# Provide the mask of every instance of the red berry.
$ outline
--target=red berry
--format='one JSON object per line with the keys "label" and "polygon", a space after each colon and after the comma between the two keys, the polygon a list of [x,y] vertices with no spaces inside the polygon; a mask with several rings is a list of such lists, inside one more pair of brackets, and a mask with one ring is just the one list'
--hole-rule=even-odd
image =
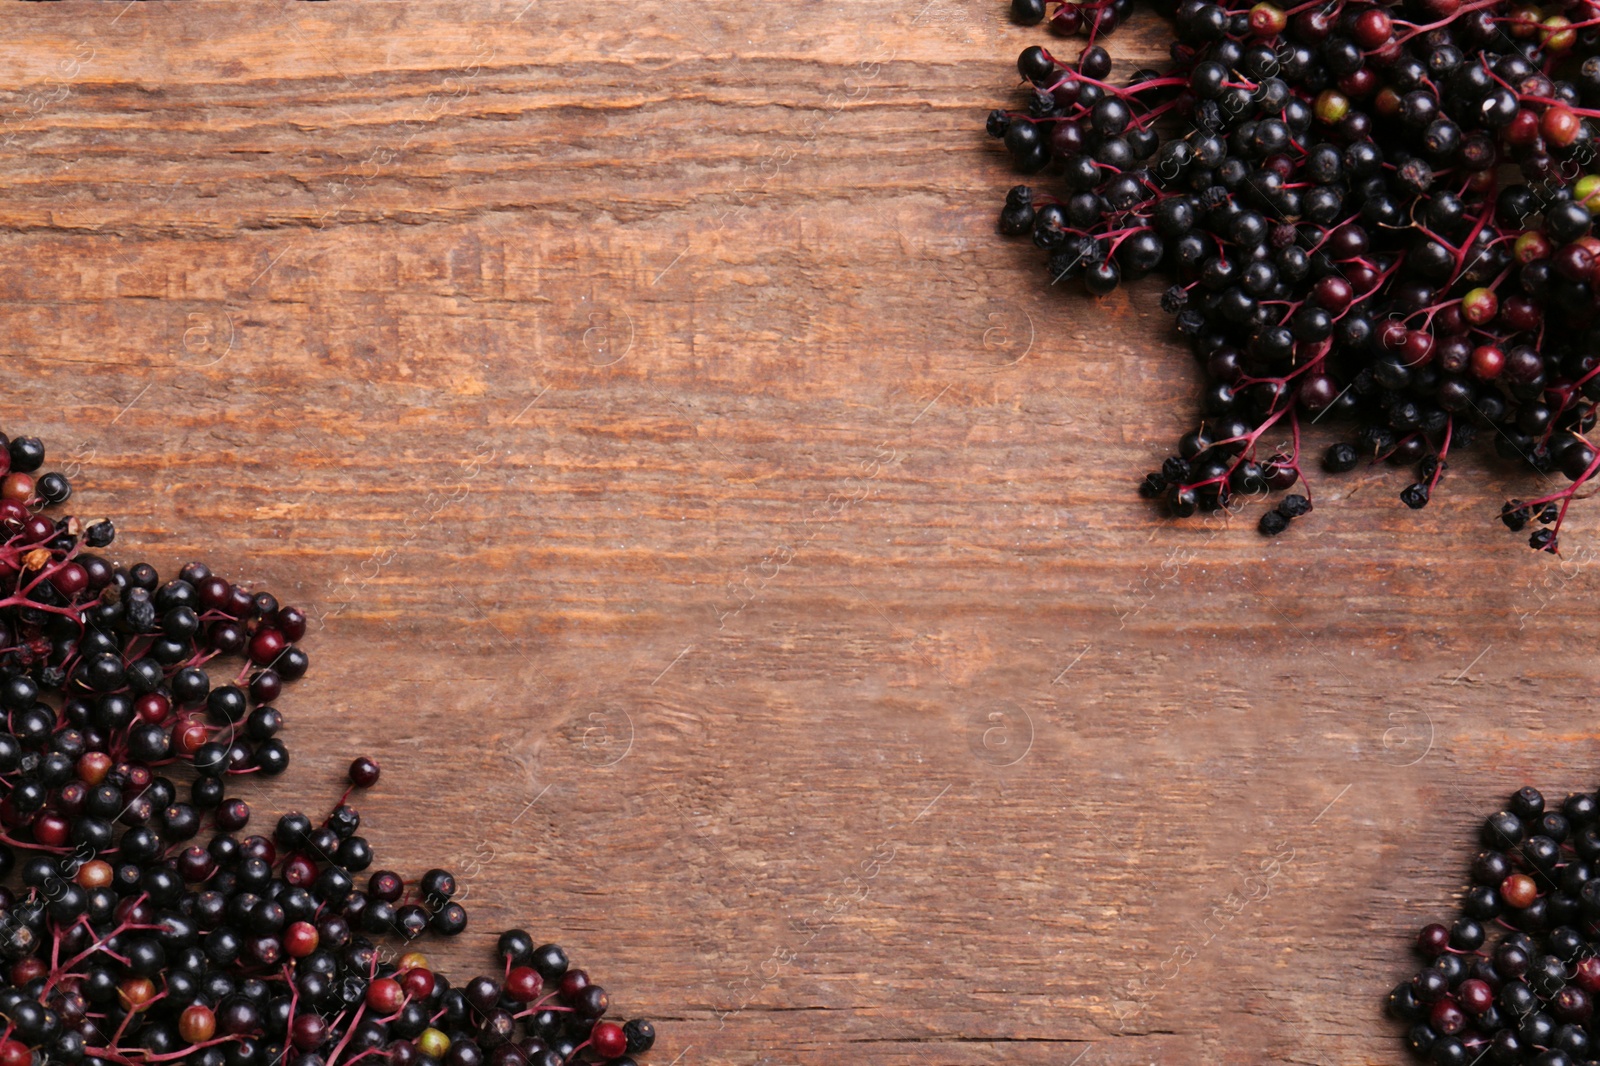
{"label": "red berry", "polygon": [[596,1054],[605,1059],[613,1059],[621,1057],[627,1051],[627,1039],[621,1026],[609,1021],[601,1021],[596,1023],[590,1034],[591,1045]]}
{"label": "red berry", "polygon": [[256,631],[250,640],[249,653],[251,659],[256,665],[267,666],[274,662],[288,646],[288,642],[278,630],[271,628],[261,628]]}
{"label": "red berry", "polygon": [[1376,288],[1381,274],[1372,267],[1362,263],[1355,263],[1348,266],[1344,271],[1345,276],[1357,295],[1366,295]]}
{"label": "red berry", "polygon": [[1434,1003],[1429,1014],[1429,1023],[1436,1032],[1445,1036],[1452,1036],[1462,1031],[1466,1024],[1466,1018],[1464,1013],[1453,1000],[1447,997]]}
{"label": "red berry", "polygon": [[348,778],[353,785],[363,788],[369,788],[376,784],[380,776],[380,767],[376,761],[368,757],[359,757],[352,761],[348,769]]}
{"label": "red berry", "polygon": [[1531,331],[1538,327],[1542,316],[1538,306],[1530,298],[1520,295],[1511,295],[1501,302],[1501,317],[1507,326],[1514,330]]}
{"label": "red berry", "polygon": [[187,848],[178,856],[178,873],[188,884],[198,884],[207,880],[217,871],[216,863],[205,848],[195,845]]}
{"label": "red berry", "polygon": [[110,864],[102,860],[92,860],[79,868],[76,880],[84,888],[95,888],[108,887],[112,884],[114,877],[114,871]]}
{"label": "red berry", "polygon": [[1392,20],[1387,11],[1378,7],[1372,7],[1357,17],[1351,32],[1355,41],[1365,49],[1371,50],[1379,48],[1389,41],[1393,27]]}
{"label": "red berry", "polygon": [[1363,99],[1372,94],[1378,85],[1378,79],[1375,72],[1366,68],[1342,76],[1337,83],[1341,92],[1350,98]]}
{"label": "red berry", "polygon": [[1473,1014],[1481,1014],[1492,1007],[1494,1003],[1494,991],[1485,981],[1474,978],[1462,982],[1456,993],[1463,1008]]}
{"label": "red berry", "polygon": [[1577,963],[1574,979],[1579,986],[1591,993],[1600,993],[1600,957],[1588,956]]}
{"label": "red berry", "polygon": [[1518,111],[1502,135],[1507,144],[1515,147],[1524,148],[1532,145],[1539,135],[1540,123],[1539,117],[1529,110],[1523,109]]}
{"label": "red berry", "polygon": [[181,754],[192,755],[209,740],[209,731],[203,724],[197,721],[191,720],[186,724],[182,725],[174,734],[175,745]]}
{"label": "red berry", "polygon": [[20,960],[10,968],[10,975],[12,984],[19,987],[42,978],[49,972],[49,968],[42,959],[34,957]]}
{"label": "red berry", "polygon": [[1505,368],[1505,355],[1501,349],[1493,345],[1481,345],[1472,351],[1470,363],[1471,374],[1480,380],[1491,381],[1499,377]]}
{"label": "red berry", "polygon": [[1336,313],[1344,310],[1350,303],[1354,294],[1351,283],[1342,277],[1330,274],[1318,280],[1313,289],[1313,294],[1318,304],[1328,311]]}
{"label": "red berry", "polygon": [[288,859],[285,864],[283,873],[284,879],[289,885],[296,887],[307,887],[313,884],[318,876],[318,869],[314,861],[303,855],[294,855]]}
{"label": "red berry", "polygon": [[1401,354],[1405,365],[1414,367],[1424,365],[1432,359],[1434,342],[1431,334],[1419,329],[1408,332]]}
{"label": "red berry", "polygon": [[55,523],[42,515],[35,515],[24,523],[22,534],[28,541],[41,542],[51,539],[55,534]]}
{"label": "red berry", "polygon": [[135,1012],[143,1009],[156,995],[156,988],[150,979],[143,977],[131,977],[123,980],[118,986],[117,998],[124,1010]]}
{"label": "red berry", "polygon": [[400,983],[391,978],[379,978],[369,983],[366,998],[367,1007],[381,1017],[390,1015],[399,1009],[405,995]]}
{"label": "red berry", "polygon": [[1404,48],[1397,40],[1392,37],[1369,54],[1369,62],[1378,67],[1385,68],[1393,64],[1404,53]]}
{"label": "red berry", "polygon": [[309,922],[298,921],[293,923],[284,931],[283,942],[285,953],[294,958],[303,958],[313,953],[319,945],[320,937],[316,927]]}
{"label": "red berry", "polygon": [[201,1004],[194,1004],[184,1009],[179,1018],[178,1027],[180,1038],[191,1044],[198,1044],[210,1040],[215,1032],[215,1015],[210,1008]]}
{"label": "red berry", "polygon": [[1574,243],[1559,248],[1551,259],[1552,268],[1564,277],[1573,281],[1584,281],[1589,278],[1595,267],[1595,259],[1584,246]]}
{"label": "red berry", "polygon": [[586,971],[579,969],[569,969],[562,977],[559,986],[560,995],[569,1000],[576,996],[585,989],[589,987],[591,983]]}
{"label": "red berry", "polygon": [[1531,877],[1520,873],[1507,876],[1500,885],[1500,895],[1506,905],[1516,909],[1526,908],[1537,898],[1538,892],[1537,886]]}
{"label": "red berry", "polygon": [[60,847],[65,845],[70,835],[71,825],[67,819],[53,812],[47,811],[39,815],[33,826],[33,834],[36,841],[48,847]]}
{"label": "red berry", "polygon": [[307,617],[300,609],[290,606],[283,606],[277,611],[274,620],[276,626],[289,642],[296,642],[304,638],[307,628]]}
{"label": "red berry", "polygon": [[0,483],[0,498],[24,503],[33,497],[35,489],[34,479],[29,475],[22,473],[13,473],[6,476]]}
{"label": "red berry", "polygon": [[51,585],[60,593],[69,599],[74,598],[88,586],[88,574],[82,566],[75,562],[68,562],[60,567],[50,578]]}
{"label": "red berry", "polygon": [[1291,19],[1295,36],[1309,44],[1319,44],[1329,36],[1333,27],[1333,21],[1326,10],[1320,9],[1302,10]]}
{"label": "red berry", "polygon": [[1517,39],[1526,40],[1536,36],[1540,27],[1541,13],[1537,7],[1529,4],[1515,7],[1504,17],[1505,24],[1509,26],[1511,36]]}
{"label": "red berry", "polygon": [[433,991],[434,981],[432,972],[426,968],[418,967],[409,970],[402,976],[402,984],[405,992],[414,999],[426,999]]}
{"label": "red berry", "polygon": [[1556,147],[1567,147],[1578,137],[1581,127],[1581,120],[1568,106],[1557,104],[1546,109],[1538,123],[1538,129],[1548,143]]}
{"label": "red berry", "polygon": [[1434,923],[1425,926],[1419,931],[1416,942],[1417,949],[1424,957],[1434,958],[1442,954],[1448,949],[1450,936],[1447,928],[1443,924]]}
{"label": "red berry", "polygon": [[136,713],[143,721],[154,724],[162,722],[168,715],[171,709],[170,699],[159,693],[148,693],[137,700],[135,704]]}
{"label": "red berry", "polygon": [[320,1015],[310,1011],[305,1011],[296,1016],[291,1029],[291,1040],[295,1047],[303,1051],[310,1051],[320,1046],[325,1040],[327,1033],[327,1023]]}
{"label": "red berry", "polygon": [[1600,269],[1600,239],[1592,235],[1587,235],[1572,242],[1576,246],[1584,248],[1595,262]]}
{"label": "red berry", "polygon": [[256,613],[255,596],[239,585],[230,585],[227,603],[222,609],[235,618],[244,620],[249,618]]}
{"label": "red berry", "polygon": [[1058,35],[1071,37],[1077,35],[1081,31],[1083,24],[1083,16],[1075,4],[1065,4],[1051,17],[1050,28]]}
{"label": "red berry", "polygon": [[201,581],[197,589],[202,606],[212,610],[221,610],[228,605],[230,597],[230,588],[229,583],[217,576],[213,575]]}
{"label": "red berry", "polygon": [[103,752],[85,752],[79,760],[77,767],[77,774],[82,781],[91,786],[97,786],[103,781],[114,765],[111,757]]}
{"label": "red berry", "polygon": [[1379,334],[1381,346],[1391,352],[1400,352],[1405,348],[1411,332],[1401,321],[1391,319],[1386,321]]}
{"label": "red berry", "polygon": [[538,996],[542,986],[542,980],[538,972],[529,967],[514,967],[508,975],[505,985],[505,991],[513,999],[519,1002],[530,1002]]}

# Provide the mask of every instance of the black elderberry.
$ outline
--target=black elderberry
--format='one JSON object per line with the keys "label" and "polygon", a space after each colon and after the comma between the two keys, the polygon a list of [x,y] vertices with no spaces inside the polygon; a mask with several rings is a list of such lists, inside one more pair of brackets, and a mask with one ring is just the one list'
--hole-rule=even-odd
{"label": "black elderberry", "polygon": [[1035,25],[1044,20],[1046,12],[1045,0],[1011,0],[1011,16],[1013,20],[1022,25]]}
{"label": "black elderberry", "polygon": [[1018,73],[1024,78],[1036,84],[1043,84],[1053,77],[1056,69],[1055,64],[1042,47],[1030,46],[1021,52],[1017,61]]}
{"label": "black elderberry", "polygon": [[1429,501],[1430,495],[1430,490],[1427,484],[1419,482],[1408,486],[1402,490],[1400,496],[1403,503],[1411,509],[1419,509],[1425,507]]}
{"label": "black elderberry", "polygon": [[655,1029],[652,1023],[643,1019],[632,1019],[622,1026],[627,1041],[626,1048],[629,1055],[642,1054],[652,1049],[656,1038]]}
{"label": "black elderberry", "polygon": [[42,501],[50,505],[58,505],[66,502],[72,494],[72,488],[66,477],[59,473],[52,472],[42,475],[35,484],[35,490]]}
{"label": "black elderberry", "polygon": [[[546,944],[533,949],[528,957],[527,964],[535,970],[548,982],[562,977],[567,971],[569,966],[568,955],[556,944]],[[506,946],[502,944],[502,955],[507,951]]]}
{"label": "black elderberry", "polygon": [[43,464],[45,457],[45,447],[38,437],[23,436],[10,439],[8,446],[11,470],[28,474],[35,471]]}
{"label": "black elderberry", "polygon": [[[401,938],[462,933],[468,922],[449,871],[426,871],[414,899],[394,873],[374,877],[370,893],[355,892],[351,874],[374,861],[354,807],[339,803],[321,829],[301,814],[279,817],[272,838],[250,835],[251,807],[226,795],[232,774],[281,774],[290,758],[275,700],[307,670],[306,615],[266,592],[246,591],[193,562],[168,582],[144,562],[123,569],[81,549],[113,543],[113,523],[46,519],[31,509],[66,502],[71,488],[59,473],[28,479],[46,455],[37,439],[3,439],[13,479],[5,483],[11,543],[50,578],[0,610],[0,634],[38,634],[36,661],[0,655],[0,777],[11,817],[26,821],[26,843],[0,846],[0,878],[21,861],[22,896],[0,887],[0,910],[8,919],[0,945],[15,986],[0,989],[0,1008],[11,1030],[0,1043],[2,1061],[100,1061],[185,1060],[198,1066],[262,1066],[294,1058],[293,1066],[319,1066],[318,1048],[355,1046],[351,1053],[381,1052],[400,1066],[484,1065],[475,1038],[496,1049],[495,1066],[514,1066],[502,1049],[545,1066],[556,1048],[568,1059],[582,1043],[619,1064],[653,1032],[603,1021],[609,998],[550,944],[537,949],[523,932],[501,942],[517,960],[534,966],[562,1000],[558,1006],[523,1016],[491,1003],[487,1026],[479,1026],[445,978],[402,960],[394,1000],[386,1021],[364,1020],[358,1033],[345,1021],[377,982],[379,952],[351,928]],[[214,683],[202,663],[243,652],[251,656],[250,683]],[[359,758],[348,768],[352,787],[376,785],[378,764]],[[187,803],[162,765],[193,770]],[[1149,245],[1133,245],[1127,261],[1155,266]],[[588,1027],[566,1037],[565,1018],[582,1018]],[[451,1034],[425,1032],[435,1017]],[[215,832],[194,845],[207,819]]]}
{"label": "black elderberry", "polygon": [[461,905],[452,901],[437,909],[429,919],[429,925],[437,933],[447,936],[455,936],[464,931],[468,923],[467,913]]}
{"label": "black elderberry", "polygon": [[1492,815],[1485,821],[1481,835],[1485,846],[1502,850],[1514,849],[1521,841],[1525,832],[1523,820],[1512,811],[1506,810]]}

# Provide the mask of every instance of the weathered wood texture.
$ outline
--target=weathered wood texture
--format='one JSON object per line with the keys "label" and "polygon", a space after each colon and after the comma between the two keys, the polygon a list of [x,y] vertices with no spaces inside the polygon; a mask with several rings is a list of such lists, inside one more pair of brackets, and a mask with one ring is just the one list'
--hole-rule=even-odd
{"label": "weathered wood texture", "polygon": [[[994,239],[991,216],[1011,177],[980,120],[1014,86],[1013,56],[1037,35],[1003,23],[999,0],[665,3],[661,2],[10,5],[0,106],[0,345],[8,371],[4,429],[39,432],[79,479],[78,512],[118,518],[124,547],[169,568],[197,554],[314,610],[313,674],[286,699],[296,763],[263,804],[320,807],[355,750],[381,758],[387,778],[364,806],[381,859],[412,874],[445,859],[467,879],[474,928],[442,953],[460,970],[487,958],[491,930],[518,922],[564,942],[614,990],[619,1011],[663,1019],[657,1063],[1378,1063],[1400,1058],[1377,999],[1406,964],[1406,939],[1457,890],[1473,822],[1514,785],[1594,786],[1596,509],[1580,508],[1565,565],[1531,554],[1492,520],[1516,478],[1465,460],[1426,513],[1404,511],[1388,469],[1317,483],[1319,511],[1275,543],[1220,524],[1161,522],[1131,491],[1191,415],[1192,372],[1146,286],[1094,304],[1043,285],[1035,251]],[[1136,26],[1112,41],[1119,57],[1156,58],[1157,34]]]}

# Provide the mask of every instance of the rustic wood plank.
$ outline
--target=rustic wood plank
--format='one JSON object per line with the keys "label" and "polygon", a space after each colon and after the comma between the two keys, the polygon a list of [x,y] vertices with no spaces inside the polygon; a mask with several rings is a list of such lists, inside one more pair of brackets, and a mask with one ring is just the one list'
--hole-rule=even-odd
{"label": "rustic wood plank", "polygon": [[[1033,251],[995,240],[990,216],[1011,175],[978,127],[1032,35],[998,20],[998,1],[770,3],[26,4],[8,10],[7,90],[0,94],[1,349],[11,370],[6,424],[42,434],[78,480],[81,512],[117,516],[126,546],[167,567],[199,554],[314,611],[313,674],[287,699],[296,763],[264,805],[320,805],[355,749],[377,755],[388,776],[364,806],[382,860],[410,873],[448,859],[467,880],[474,928],[440,953],[459,969],[485,959],[491,929],[518,922],[562,940],[614,990],[619,1010],[664,1018],[658,1063],[1349,1062],[1399,1058],[1376,1001],[1404,967],[1406,938],[1458,888],[1475,819],[1528,778],[1560,791],[1594,783],[1580,758],[1595,706],[1594,516],[1579,514],[1565,565],[1532,556],[1491,520],[1518,477],[1469,458],[1426,513],[1398,506],[1399,475],[1381,469],[1317,484],[1319,512],[1275,543],[1217,523],[1166,524],[1130,491],[1190,417],[1191,369],[1144,285],[1096,304],[1044,286]],[[1149,23],[1112,40],[1131,65],[1161,54]]]}

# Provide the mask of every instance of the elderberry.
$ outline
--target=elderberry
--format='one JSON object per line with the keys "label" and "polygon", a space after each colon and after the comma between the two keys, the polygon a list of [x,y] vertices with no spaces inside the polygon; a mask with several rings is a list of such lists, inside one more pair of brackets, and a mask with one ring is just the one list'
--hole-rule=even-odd
{"label": "elderberry", "polygon": [[[610,993],[569,968],[565,952],[513,930],[500,938],[523,965],[509,1000],[497,994],[475,1011],[421,953],[378,950],[384,937],[401,946],[427,934],[458,936],[469,924],[453,873],[434,867],[411,887],[393,871],[374,872],[359,891],[353,876],[375,861],[357,810],[341,799],[320,822],[292,812],[263,827],[261,810],[228,793],[241,774],[276,777],[290,762],[278,700],[308,669],[305,613],[266,592],[232,584],[203,563],[190,563],[167,580],[149,563],[119,564],[97,553],[115,543],[114,524],[43,515],[73,494],[62,474],[32,475],[47,459],[40,440],[0,437],[0,817],[0,878],[20,867],[20,889],[0,888],[0,1066],[57,1063],[67,1066],[343,1066],[376,1055],[396,1066],[550,1066],[599,1060],[627,1066],[655,1040],[649,1021],[612,1019]],[[376,785],[378,764],[365,756],[349,764],[351,789]]]}
{"label": "elderberry", "polygon": [[[1018,171],[1047,176],[1008,192],[998,229],[1043,248],[1052,285],[1076,278],[1095,297],[1152,273],[1163,276],[1161,301],[1206,370],[1197,427],[1177,449],[1190,472],[1149,474],[1137,490],[1180,518],[1260,492],[1258,446],[1265,435],[1294,441],[1267,487],[1282,492],[1302,477],[1301,430],[1311,422],[1347,427],[1348,439],[1326,452],[1322,469],[1339,474],[1375,460],[1416,468],[1399,498],[1409,509],[1425,508],[1438,488],[1450,454],[1484,438],[1504,458],[1542,475],[1558,473],[1569,483],[1501,514],[1518,531],[1537,516],[1546,528],[1527,531],[1532,548],[1556,552],[1567,505],[1600,475],[1600,448],[1591,440],[1600,396],[1600,233],[1600,41],[1592,4],[1566,0],[1536,8],[1510,0],[1282,7],[1269,0],[1176,0],[1158,6],[1172,21],[1171,67],[1111,80],[1112,58],[1094,42],[1131,14],[1131,0],[1058,3],[1048,23],[1057,35],[1089,38],[1077,56],[1031,45],[1017,59],[1028,97],[1024,106],[990,113],[987,131],[1004,142]],[[1034,26],[1048,5],[1013,0],[1014,21]],[[1279,519],[1264,518],[1262,533],[1283,533]]]}
{"label": "elderberry", "polygon": [[1506,809],[1488,817],[1480,834],[1485,848],[1471,865],[1472,886],[1461,897],[1462,915],[1451,923],[1425,925],[1414,942],[1424,967],[1389,993],[1385,1004],[1388,1015],[1407,1026],[1403,1039],[1412,1054],[1429,1061],[1459,1061],[1485,1055],[1490,1062],[1582,1062],[1591,1059],[1588,1023],[1600,985],[1600,943],[1589,919],[1600,905],[1600,868],[1590,862],[1600,849],[1584,844],[1574,851],[1561,844],[1575,830],[1587,841],[1600,843],[1595,824],[1600,805],[1591,793],[1569,795],[1555,812],[1537,789],[1529,787],[1512,794]]}

